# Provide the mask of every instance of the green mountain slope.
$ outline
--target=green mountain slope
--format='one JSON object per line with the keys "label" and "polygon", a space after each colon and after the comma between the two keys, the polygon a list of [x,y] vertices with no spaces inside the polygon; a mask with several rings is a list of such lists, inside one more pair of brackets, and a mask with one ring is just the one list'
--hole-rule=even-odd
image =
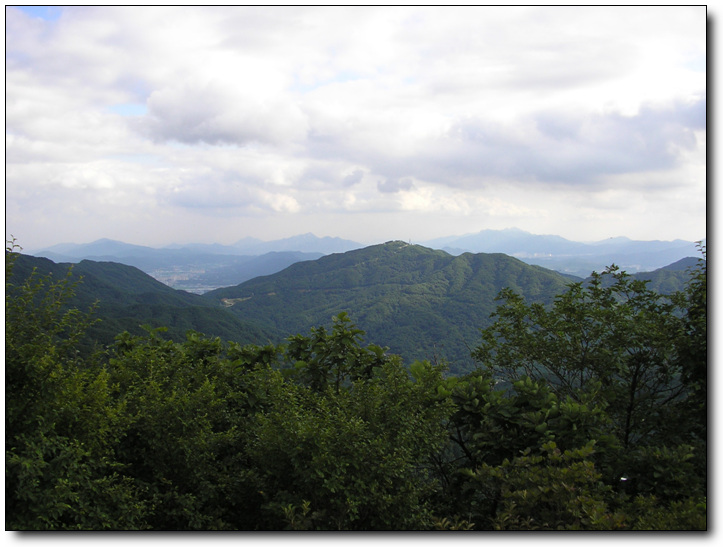
{"label": "green mountain slope", "polygon": [[468,354],[479,338],[479,329],[490,324],[489,317],[496,307],[495,298],[501,289],[509,286],[533,301],[547,303],[565,289],[571,279],[555,272],[527,264],[503,254],[463,254],[459,256],[397,241],[295,264],[279,273],[251,280],[234,287],[220,289],[204,294],[204,298],[226,307],[239,317],[256,322],[261,326],[289,335],[307,331],[313,325],[328,325],[332,316],[344,311],[366,332],[368,341],[389,347],[391,352],[402,355],[407,362],[416,359],[448,359],[452,371],[461,372],[474,366]]}
{"label": "green mountain slope", "polygon": [[648,281],[648,287],[662,294],[670,294],[674,292],[683,290],[686,284],[690,279],[690,271],[695,268],[698,263],[698,258],[688,257],[677,261],[669,265],[650,272],[643,272],[632,275],[634,278]]}
{"label": "green mountain slope", "polygon": [[[631,278],[637,280],[646,281],[648,288],[657,292],[663,295],[669,295],[679,291],[683,291],[690,280],[691,273],[697,266],[699,258],[687,257],[666,266],[650,271],[635,273],[631,273]],[[612,286],[615,280],[611,279],[606,279],[602,282],[604,286]],[[589,282],[593,277],[589,277],[584,281]],[[625,270],[622,266],[620,270]]]}
{"label": "green mountain slope", "polygon": [[[110,345],[116,335],[126,330],[134,334],[143,333],[141,325],[168,328],[167,336],[176,341],[184,340],[187,330],[193,330],[228,340],[243,343],[265,343],[278,336],[213,305],[197,295],[175,290],[161,283],[134,267],[111,262],[97,262],[85,260],[72,266],[72,280],[81,280],[69,305],[87,311],[97,300],[98,304],[95,314],[101,321],[92,327],[85,342],[86,346],[96,342]],[[21,254],[17,256],[9,282],[17,284],[26,279],[35,268],[40,275],[50,274],[57,280],[64,279],[71,264],[54,262],[50,260]]]}

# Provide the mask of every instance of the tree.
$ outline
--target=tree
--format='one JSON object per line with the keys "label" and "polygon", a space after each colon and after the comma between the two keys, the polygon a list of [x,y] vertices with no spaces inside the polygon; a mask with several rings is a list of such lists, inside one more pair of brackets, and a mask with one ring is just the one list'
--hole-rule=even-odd
{"label": "tree", "polygon": [[190,331],[185,342],[177,343],[163,338],[163,329],[147,329],[146,336],[119,335],[110,353],[109,368],[115,395],[127,415],[128,427],[116,446],[116,457],[143,491],[142,498],[149,508],[147,519],[151,528],[161,530],[228,530],[253,528],[258,519],[259,489],[254,470],[248,469],[245,446],[250,417],[283,396],[281,372],[271,370],[264,360],[268,358],[268,348],[239,347],[238,343],[226,346],[217,338],[208,338]]}
{"label": "tree", "polygon": [[[133,481],[123,476],[121,467],[113,460],[113,446],[125,426],[121,408],[112,399],[108,375],[97,358],[81,360],[76,349],[76,344],[92,320],[90,315],[65,307],[75,285],[69,272],[66,278],[56,281],[50,276],[41,276],[34,272],[21,284],[6,284],[6,526],[15,530],[89,529],[131,529],[143,527],[144,504],[138,501]],[[6,245],[6,279],[10,278],[19,247],[12,241]]]}
{"label": "tree", "polygon": [[474,357],[491,369],[498,378],[513,381],[525,375],[535,379],[547,379],[556,393],[578,400],[586,393],[596,393],[596,403],[605,406],[613,421],[615,434],[625,448],[646,444],[670,422],[672,403],[686,395],[685,385],[680,381],[680,367],[676,359],[676,341],[681,325],[673,301],[648,289],[645,281],[635,280],[613,265],[600,275],[594,272],[589,284],[573,283],[567,292],[558,296],[550,310],[538,304],[528,305],[521,297],[509,290],[503,291],[499,297],[503,302],[495,311],[496,323],[483,331],[483,341],[473,352]]}
{"label": "tree", "polygon": [[449,411],[449,402],[437,393],[443,368],[422,362],[411,365],[411,377],[399,358],[387,356],[377,347],[361,348],[362,334],[344,315],[336,318],[333,332],[314,328],[310,337],[294,336],[284,357],[297,367],[298,377],[291,376],[283,387],[284,395],[274,400],[267,412],[258,413],[247,431],[249,464],[262,479],[263,505],[259,526],[264,529],[295,528],[352,530],[384,530],[417,529],[433,526],[431,495],[437,487],[429,461],[430,456],[440,449],[445,439],[444,420]]}
{"label": "tree", "polygon": [[[608,432],[610,419],[604,411],[589,404],[592,397],[575,400],[571,397],[560,398],[544,380],[533,380],[526,376],[501,390],[488,371],[480,370],[456,381],[450,394],[456,408],[449,420],[448,428],[453,449],[441,467],[446,478],[445,485],[446,512],[474,523],[476,529],[492,529],[498,526],[503,510],[503,496],[512,486],[501,479],[528,460],[517,460],[522,454],[538,456],[548,445],[560,450],[574,452],[595,445],[595,450],[584,450],[585,466],[595,467],[599,462],[609,460],[617,449],[616,440]],[[525,488],[544,487],[551,496],[557,486],[544,481],[555,475],[546,471],[535,479],[536,483]],[[597,471],[584,480],[599,479],[601,472]],[[498,478],[488,480],[493,475]]]}
{"label": "tree", "polygon": [[312,328],[310,337],[299,334],[291,337],[285,353],[286,359],[290,361],[298,372],[300,380],[317,392],[323,392],[330,383],[337,393],[346,382],[352,382],[359,379],[369,379],[372,375],[374,368],[380,366],[386,361],[384,348],[373,345],[365,348],[361,346],[364,332],[353,324],[346,313],[342,312],[332,318],[333,324],[332,332],[328,334],[324,327]]}
{"label": "tree", "polygon": [[624,514],[612,512],[606,503],[611,489],[600,480],[601,476],[591,459],[594,449],[594,440],[577,449],[560,450],[554,441],[547,441],[535,452],[528,448],[513,459],[506,459],[498,466],[484,464],[473,471],[468,471],[470,478],[479,486],[496,492],[496,506],[490,523],[492,528],[498,530],[607,530],[624,529],[625,519]]}
{"label": "tree", "polygon": [[677,340],[677,364],[681,372],[681,379],[688,391],[687,397],[682,407],[684,414],[690,417],[689,431],[694,437],[703,442],[707,440],[707,272],[706,247],[701,243],[699,247],[703,256],[699,259],[697,267],[690,272],[690,280],[685,289],[675,295],[677,304],[683,311],[682,330]]}
{"label": "tree", "polygon": [[[694,273],[685,292],[667,299],[613,266],[601,274],[594,273],[589,282],[572,284],[569,291],[557,297],[551,308],[528,304],[509,289],[501,293],[495,323],[482,333],[482,342],[473,355],[485,364],[493,378],[503,383],[514,402],[531,386],[546,385],[559,399],[580,405],[586,419],[595,418],[590,440],[597,442],[591,461],[611,494],[602,500],[616,513],[622,510],[624,528],[660,526],[661,515],[671,515],[675,506],[686,512],[675,526],[697,528],[705,524],[705,425],[692,426],[705,404],[705,264]],[[526,435],[533,451],[540,434],[550,431],[550,412],[546,412],[547,424]],[[575,435],[576,424],[571,423],[573,435],[567,449],[582,449],[582,439]],[[505,418],[520,416],[497,404],[498,413]],[[474,442],[487,438],[481,430],[467,434]],[[570,436],[570,428],[555,429],[555,435]],[[477,461],[478,466],[500,466],[499,462]],[[495,415],[484,410],[485,421]],[[502,446],[515,447],[510,441],[503,441]],[[465,414],[456,414],[465,423]],[[519,429],[519,420],[510,420]]]}

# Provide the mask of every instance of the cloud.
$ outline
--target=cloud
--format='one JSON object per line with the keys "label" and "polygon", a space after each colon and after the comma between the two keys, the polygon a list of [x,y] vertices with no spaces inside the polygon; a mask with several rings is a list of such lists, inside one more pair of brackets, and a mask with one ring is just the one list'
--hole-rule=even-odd
{"label": "cloud", "polygon": [[147,135],[156,141],[176,141],[184,143],[231,144],[239,146],[251,143],[282,145],[303,139],[306,133],[306,120],[303,112],[291,102],[279,97],[259,97],[247,91],[254,86],[252,73],[246,83],[227,85],[213,82],[206,85],[190,82],[170,88],[154,91],[147,100],[148,114],[141,119],[140,128]]}
{"label": "cloud", "polygon": [[370,160],[377,172],[411,176],[434,183],[469,189],[480,188],[490,182],[506,179],[516,184],[535,184],[577,186],[583,191],[604,183],[611,174],[648,172],[675,168],[683,159],[679,151],[694,148],[699,144],[695,136],[696,131],[705,130],[705,97],[691,104],[676,103],[667,107],[643,107],[637,115],[625,116],[615,112],[602,114],[560,110],[540,112],[533,116],[519,119],[513,124],[504,124],[480,117],[457,119],[442,136],[420,142],[415,154],[401,157],[379,154]]}
{"label": "cloud", "polygon": [[358,184],[362,180],[364,175],[364,171],[360,169],[356,169],[345,176],[343,180],[343,186],[348,187]]}
{"label": "cloud", "polygon": [[[158,209],[169,208],[183,224],[184,212],[215,226],[217,216],[306,215],[317,223],[342,213],[391,215],[401,211],[432,215],[440,211],[465,217],[523,219],[537,206],[546,207],[535,218],[564,218],[556,203],[576,203],[590,195],[630,197],[633,187],[639,200],[648,200],[651,190],[685,195],[686,184],[705,173],[706,52],[704,7],[311,7],[76,7],[63,8],[53,20],[40,19],[13,7],[6,8],[6,162],[9,220],[33,230],[15,200],[52,200],[59,223],[72,222],[63,211],[76,210],[73,222],[80,222],[80,204],[99,211],[107,201],[132,209],[134,192],[141,196],[147,219],[159,218]],[[705,193],[685,198],[691,212],[705,202]],[[428,230],[436,223],[419,221]]]}
{"label": "cloud", "polygon": [[410,179],[407,178],[403,179],[388,179],[378,182],[377,185],[378,190],[382,193],[397,193],[401,191],[408,191],[414,188],[413,182]]}

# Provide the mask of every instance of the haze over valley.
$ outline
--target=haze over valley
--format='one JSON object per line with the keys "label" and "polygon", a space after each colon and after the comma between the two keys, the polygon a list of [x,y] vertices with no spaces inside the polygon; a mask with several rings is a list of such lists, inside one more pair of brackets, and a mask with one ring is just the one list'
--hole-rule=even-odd
{"label": "haze over valley", "polygon": [[[31,255],[49,258],[57,262],[77,262],[81,260],[110,261],[134,266],[171,287],[200,294],[216,288],[235,285],[259,276],[275,273],[296,262],[316,259],[325,255],[363,248],[361,243],[339,238],[321,237],[309,233],[281,240],[265,241],[253,238],[244,238],[232,245],[210,244],[180,244],[159,248],[135,245],[104,239],[85,244],[58,244],[45,249],[26,252]],[[655,270],[684,258],[698,256],[695,242],[679,240],[669,241],[637,241],[621,237],[590,243],[574,242],[558,236],[532,234],[518,229],[486,230],[473,234],[446,237],[418,243],[428,248],[443,250],[453,255],[465,253],[503,253],[528,263],[582,278],[613,264],[631,273]]]}

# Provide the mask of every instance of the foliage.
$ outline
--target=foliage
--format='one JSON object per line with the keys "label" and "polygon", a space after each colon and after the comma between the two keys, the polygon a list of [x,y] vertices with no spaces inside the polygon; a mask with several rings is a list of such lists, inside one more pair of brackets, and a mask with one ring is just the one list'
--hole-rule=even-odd
{"label": "foliage", "polygon": [[[427,530],[693,530],[706,528],[706,423],[699,420],[706,407],[706,272],[703,260],[683,292],[665,298],[613,268],[559,295],[548,308],[503,290],[495,321],[485,332],[475,355],[487,365],[462,376],[450,374],[443,362],[419,360],[407,364],[383,347],[364,343],[365,334],[343,311],[333,317],[330,330],[321,325],[278,344],[257,345],[188,331],[181,341],[155,325],[116,335],[114,342],[91,353],[78,351],[85,332],[94,326],[93,312],[80,312],[72,295],[80,286],[71,273],[12,272],[21,257],[11,241],[6,254],[6,526],[14,530]],[[470,274],[459,262],[440,283],[463,288]],[[442,255],[419,256],[423,269],[436,270]],[[405,252],[404,248],[389,246],[383,253]],[[82,281],[99,287],[92,275]],[[383,268],[375,276],[395,276]],[[119,286],[133,281],[120,275]]]}
{"label": "foliage", "polygon": [[261,507],[266,511],[263,527],[274,529],[282,517],[291,528],[363,530],[416,529],[426,526],[432,514],[427,498],[435,483],[425,461],[444,443],[445,433],[442,422],[449,409],[448,402],[438,398],[437,385],[441,380],[442,368],[425,362],[415,366],[416,376],[411,378],[398,358],[384,356],[379,347],[362,348],[359,344],[361,332],[342,315],[336,318],[332,333],[316,328],[308,338],[301,335],[291,338],[286,357],[296,364],[298,373],[285,388],[287,392],[266,412],[258,414],[250,432],[254,436],[249,448],[251,466],[257,466],[263,478],[265,503]]}
{"label": "foliage", "polygon": [[660,435],[670,421],[671,402],[684,396],[685,387],[680,380],[680,371],[675,359],[680,320],[671,301],[646,287],[646,281],[632,279],[613,265],[601,274],[594,273],[588,284],[574,283],[566,293],[557,297],[551,309],[547,309],[538,304],[527,304],[523,298],[509,290],[501,291],[500,298],[503,302],[495,312],[496,322],[483,331],[483,342],[474,352],[474,356],[502,378],[510,381],[525,375],[535,379],[546,379],[557,393],[578,400],[586,394],[595,394],[596,401],[605,406],[613,421],[614,433],[626,448],[644,444],[656,435]]}
{"label": "foliage", "polygon": [[512,460],[506,459],[498,466],[483,464],[476,470],[470,472],[470,476],[484,488],[494,491],[498,505],[492,519],[492,528],[498,530],[613,530],[623,528],[622,516],[610,513],[605,502],[609,489],[600,480],[600,476],[590,458],[594,450],[594,440],[580,448],[562,452],[552,440],[540,446],[540,452],[534,455],[529,447]]}
{"label": "foliage", "polygon": [[[473,380],[458,393],[462,403],[453,419],[458,435],[458,443],[463,443],[472,469],[484,470],[488,476],[502,457],[514,467],[516,454],[496,454],[482,432],[472,433],[475,423],[503,440],[501,445],[525,454],[540,448],[542,440],[566,440],[565,451],[587,446],[585,436],[597,445],[586,464],[595,465],[601,485],[610,490],[602,499],[606,504],[603,522],[613,527],[665,529],[662,515],[670,515],[674,507],[686,509],[675,526],[692,529],[705,527],[705,422],[700,420],[700,410],[705,407],[705,264],[703,260],[684,292],[665,297],[649,289],[645,281],[634,280],[613,266],[601,274],[594,274],[587,285],[577,283],[556,299],[551,309],[528,303],[512,291],[502,291],[494,325],[482,332],[482,342],[473,354],[487,366],[486,384]],[[577,418],[558,429],[556,405],[563,397],[567,405],[577,405]],[[490,377],[507,383],[506,396],[496,394],[488,386]],[[524,400],[539,392],[541,400],[548,401],[549,409]],[[498,508],[493,505],[491,524],[504,528]],[[571,523],[542,520],[544,526],[567,527]],[[487,406],[475,413],[475,400]],[[513,514],[512,526],[520,526],[520,519]],[[487,490],[487,500],[500,501]],[[592,521],[585,525],[593,528],[598,525]],[[504,477],[512,476],[507,468]]]}
{"label": "foliage", "polygon": [[689,272],[690,280],[685,289],[675,295],[678,307],[683,310],[682,331],[677,340],[678,355],[676,365],[680,368],[682,381],[688,390],[688,398],[679,405],[681,412],[690,419],[689,428],[698,441],[703,442],[707,439],[707,267],[705,246],[700,243],[700,249],[703,256],[699,259],[697,267]]}
{"label": "foliage", "polygon": [[216,290],[202,295],[205,300],[232,304],[228,309],[241,318],[253,317],[267,329],[277,329],[286,336],[305,331],[311,326],[326,323],[330,317],[345,311],[378,344],[386,346],[409,362],[416,360],[448,361],[451,373],[466,373],[475,366],[469,356],[469,348],[477,338],[478,328],[489,324],[489,316],[494,308],[493,298],[504,286],[510,286],[534,301],[548,303],[559,292],[564,290],[568,280],[561,274],[526,264],[506,255],[466,254],[454,256],[420,246],[395,241],[346,253],[329,255],[314,261],[301,262],[271,276],[259,277],[236,286]]}
{"label": "foliage", "polygon": [[[6,411],[5,415],[6,479],[6,524],[8,528],[25,530],[134,528],[142,526],[143,503],[137,500],[137,492],[132,482],[124,479],[112,457],[112,450],[124,421],[121,407],[112,400],[107,373],[94,357],[81,362],[75,348],[84,330],[92,322],[91,315],[63,308],[75,286],[70,274],[59,281],[32,272],[21,285],[6,284]],[[6,247],[6,279],[10,277],[17,256],[14,241]]]}

